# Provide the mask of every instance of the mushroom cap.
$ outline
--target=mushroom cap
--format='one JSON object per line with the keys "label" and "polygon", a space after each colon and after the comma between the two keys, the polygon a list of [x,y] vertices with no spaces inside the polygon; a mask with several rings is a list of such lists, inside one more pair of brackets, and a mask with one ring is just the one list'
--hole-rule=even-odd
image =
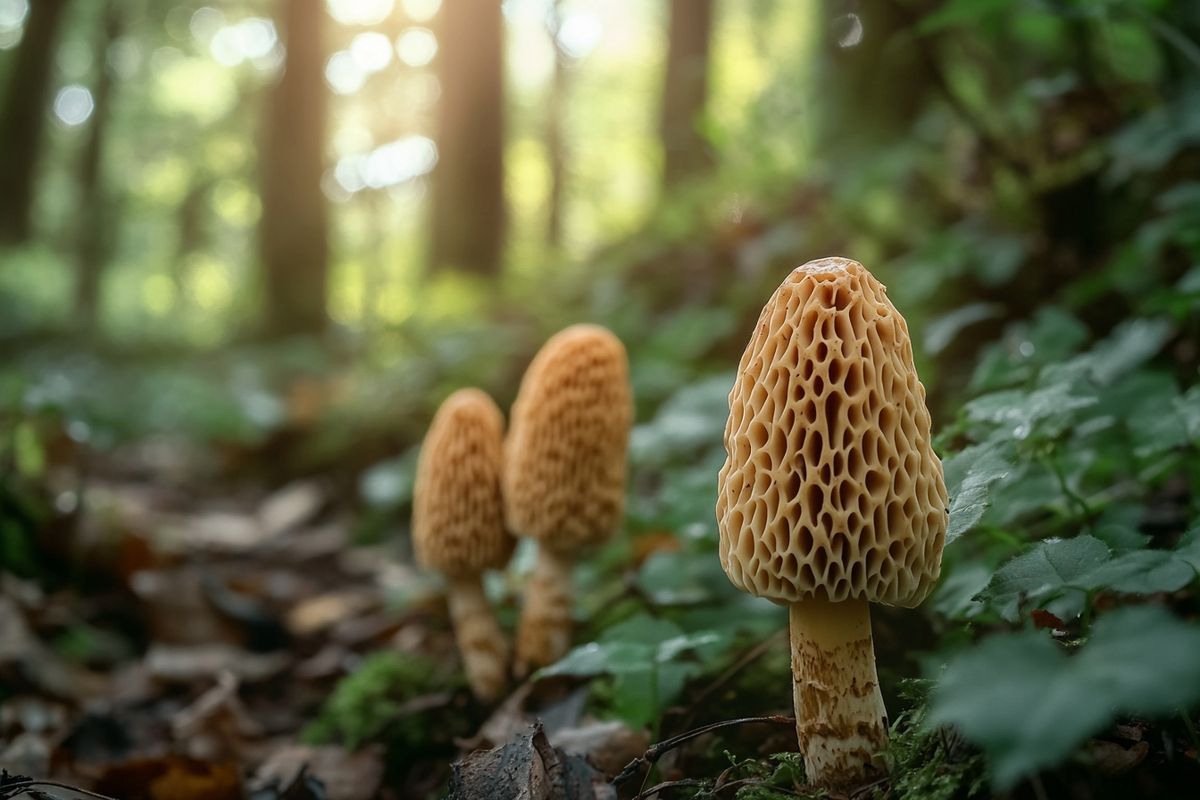
{"label": "mushroom cap", "polygon": [[787,605],[815,597],[836,602],[853,599],[910,607],[920,603],[938,581],[949,506],[941,464],[931,446],[931,419],[914,365],[907,324],[889,300],[884,286],[857,261],[828,257],[798,267],[785,280],[762,310],[753,336],[742,357],[729,399],[730,412],[725,433],[727,459],[719,474],[717,508],[721,564],[732,583],[744,591]]}
{"label": "mushroom cap", "polygon": [[489,395],[477,389],[462,389],[449,396],[441,405],[421,446],[414,489],[413,538],[417,559],[423,566],[451,577],[477,574],[486,569],[504,567],[516,543],[504,527],[500,480],[503,458],[503,416]]}
{"label": "mushroom cap", "polygon": [[602,326],[579,324],[562,330],[546,342],[527,369],[512,410],[510,431],[507,438],[504,490],[507,522],[516,535],[538,539],[539,545],[557,553],[569,554],[605,540],[617,529],[623,512],[628,440],[633,418],[632,398],[625,347],[616,336]]}

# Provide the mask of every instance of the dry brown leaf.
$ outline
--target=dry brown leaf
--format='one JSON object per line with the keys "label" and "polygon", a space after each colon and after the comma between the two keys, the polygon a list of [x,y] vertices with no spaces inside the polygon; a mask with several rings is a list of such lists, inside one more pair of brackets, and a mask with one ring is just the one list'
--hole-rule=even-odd
{"label": "dry brown leaf", "polygon": [[136,759],[110,766],[98,780],[95,787],[98,792],[124,800],[241,800],[243,796],[239,772],[235,765],[227,763],[213,763],[175,755],[158,758]]}
{"label": "dry brown leaf", "polygon": [[290,665],[290,656],[281,652],[265,654],[248,652],[229,645],[216,643],[203,645],[153,645],[146,655],[145,662],[152,675],[159,680],[175,683],[189,683],[214,679],[219,674],[227,670],[243,682],[260,682],[276,676]]}
{"label": "dry brown leaf", "polygon": [[324,784],[328,800],[370,800],[378,790],[384,772],[383,749],[377,746],[368,747],[353,753],[336,746],[313,747],[298,745],[288,745],[274,752],[256,772],[251,784],[255,790],[274,784],[286,786],[292,783],[304,767]]}

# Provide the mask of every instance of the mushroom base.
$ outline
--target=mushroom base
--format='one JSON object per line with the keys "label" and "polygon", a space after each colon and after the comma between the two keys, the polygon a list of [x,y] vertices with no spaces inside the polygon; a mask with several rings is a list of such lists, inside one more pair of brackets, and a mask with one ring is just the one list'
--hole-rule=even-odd
{"label": "mushroom base", "polygon": [[486,703],[500,698],[507,687],[509,646],[483,591],[480,575],[451,579],[448,591],[449,610],[468,683],[475,696]]}
{"label": "mushroom base", "polygon": [[549,665],[563,657],[570,647],[572,624],[572,573],[573,561],[539,545],[537,559],[528,583],[517,635],[515,673],[522,678],[534,669]]}
{"label": "mushroom base", "polygon": [[790,633],[797,733],[809,782],[818,786],[843,789],[859,786],[887,772],[881,755],[887,745],[887,719],[876,672],[868,602],[854,600],[838,603],[813,599],[790,606]]}

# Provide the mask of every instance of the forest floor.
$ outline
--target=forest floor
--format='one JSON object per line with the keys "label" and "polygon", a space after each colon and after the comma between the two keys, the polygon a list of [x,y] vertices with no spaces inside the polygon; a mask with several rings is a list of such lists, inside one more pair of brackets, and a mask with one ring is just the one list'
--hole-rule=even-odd
{"label": "forest floor", "polygon": [[[499,744],[514,793],[523,785],[532,797],[616,797],[609,780],[647,752],[650,732],[588,714],[586,681],[559,675],[520,683],[496,708],[481,708],[463,684],[439,585],[404,562],[395,541],[355,546],[352,515],[329,480],[303,479],[269,492],[252,486],[218,488],[188,473],[185,455],[152,443],[131,448],[132,455],[94,464],[86,487],[60,492],[56,504],[64,514],[42,533],[57,574],[36,582],[0,572],[0,685],[9,691],[0,706],[0,798],[73,798],[85,789],[121,800],[226,799],[352,800],[434,797],[444,792],[457,759]],[[725,745],[745,754],[796,750],[790,717],[766,717],[708,731],[703,723],[739,716],[736,704],[687,714],[693,731],[654,755],[660,780],[680,780],[682,758],[722,759]],[[786,659],[786,640],[774,635],[739,656],[732,668],[699,689],[708,701],[765,655]],[[456,798],[497,797],[495,763],[457,761]],[[730,790],[773,782],[775,769],[741,774],[735,759],[717,780]],[[650,774],[638,764],[622,780],[630,797]],[[500,613],[515,614],[516,593],[507,593]],[[26,775],[52,782],[25,788]]]}

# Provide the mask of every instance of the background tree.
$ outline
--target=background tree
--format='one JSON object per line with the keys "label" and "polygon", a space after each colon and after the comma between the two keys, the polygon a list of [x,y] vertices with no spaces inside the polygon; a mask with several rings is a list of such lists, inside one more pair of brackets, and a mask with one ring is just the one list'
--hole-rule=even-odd
{"label": "background tree", "polygon": [[555,249],[561,246],[565,191],[565,173],[569,155],[566,150],[565,121],[564,117],[568,88],[568,55],[559,41],[562,19],[561,0],[555,0],[547,14],[546,30],[554,52],[554,65],[550,83],[547,92],[546,129],[545,136],[550,175],[546,233],[546,244]]}
{"label": "background tree", "polygon": [[68,0],[34,0],[30,5],[23,38],[18,46],[0,114],[0,185],[0,241],[21,242],[29,238],[35,185],[35,174],[47,117],[45,106],[51,82],[54,56]]}
{"label": "background tree", "polygon": [[259,226],[259,239],[264,276],[267,334],[277,336],[322,332],[327,324],[328,225],[326,203],[321,187],[326,136],[327,98],[323,75],[325,53],[322,40],[325,13],[323,0],[280,0],[278,18],[287,51],[283,74],[268,96],[260,157],[262,214]]}
{"label": "background tree", "polygon": [[667,62],[662,98],[661,133],[664,156],[663,181],[665,186],[672,186],[703,171],[711,165],[713,159],[706,140],[699,128],[707,100],[710,41],[713,21],[713,0],[670,0]]}
{"label": "background tree", "polygon": [[910,129],[929,94],[931,79],[928,64],[922,57],[920,48],[933,46],[927,41],[922,43],[913,29],[920,16],[907,11],[891,0],[826,0],[818,24],[820,28],[817,66],[817,85],[821,87],[822,115],[819,138],[826,153],[852,153],[858,148],[902,140]]}
{"label": "background tree", "polygon": [[77,217],[80,223],[78,234],[75,306],[77,324],[88,330],[94,328],[99,305],[103,269],[112,250],[112,242],[115,226],[111,224],[113,203],[105,201],[104,153],[112,116],[114,71],[107,58],[110,49],[121,35],[124,26],[118,0],[110,0],[104,11],[102,27],[95,51],[95,83],[93,91],[94,107],[79,167],[79,207]]}
{"label": "background tree", "polygon": [[441,88],[437,113],[438,163],[433,174],[432,219],[430,265],[435,269],[448,267],[486,275],[496,274],[500,268],[504,239],[505,217],[503,153],[504,129],[503,59],[502,54],[503,19],[499,3],[445,0],[439,13],[437,70]]}

